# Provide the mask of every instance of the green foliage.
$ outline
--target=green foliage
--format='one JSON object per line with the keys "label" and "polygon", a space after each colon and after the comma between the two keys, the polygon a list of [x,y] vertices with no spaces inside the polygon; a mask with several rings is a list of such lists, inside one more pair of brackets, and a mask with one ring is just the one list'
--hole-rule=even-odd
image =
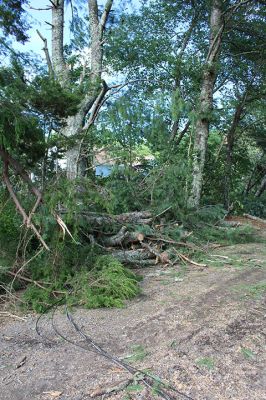
{"label": "green foliage", "polygon": [[131,393],[132,392],[138,392],[143,390],[144,388],[144,386],[139,384],[130,384],[132,385],[128,385],[126,389],[126,391]]}
{"label": "green foliage", "polygon": [[262,298],[266,292],[266,281],[261,281],[263,282],[259,282],[253,285],[242,285],[236,288],[236,290],[240,292],[244,297],[250,297],[258,300]]}
{"label": "green foliage", "polygon": [[250,226],[231,227],[225,224],[223,226],[223,220],[226,214],[226,212],[220,204],[215,206],[209,206],[203,207],[196,211],[188,211],[183,214],[182,221],[185,228],[193,231],[193,236],[187,239],[200,246],[206,243],[220,243],[230,245],[234,244],[251,242],[258,240],[254,229]]}
{"label": "green foliage", "polygon": [[13,35],[17,41],[24,43],[28,38],[26,31],[29,27],[25,20],[24,15],[25,11],[22,7],[29,2],[26,0],[1,0],[0,9],[0,25],[2,30],[5,35]]}
{"label": "green foliage", "polygon": [[130,299],[139,294],[138,279],[134,273],[127,269],[117,260],[110,256],[101,256],[97,258],[93,268],[90,272],[86,272],[80,273],[70,281],[70,285],[74,287],[74,296],[78,302],[88,308],[107,307],[122,307],[124,300]]}
{"label": "green foliage", "polygon": [[242,354],[246,359],[251,360],[253,359],[253,361],[256,357],[255,353],[249,349],[244,347],[241,347],[241,352]]}
{"label": "green foliage", "polygon": [[3,240],[7,238],[9,239],[9,242],[13,240],[17,240],[19,235],[18,231],[21,224],[21,221],[17,213],[14,205],[7,192],[0,190],[0,236]]}
{"label": "green foliage", "polygon": [[[93,256],[89,261],[88,256],[88,248],[86,258],[79,253],[79,266],[76,265],[76,270],[73,266],[74,259],[70,257],[71,252],[62,260],[55,270],[51,264],[51,260],[46,261],[45,265],[41,268],[35,265],[32,271],[32,276],[36,281],[45,279],[49,284],[45,287],[40,287],[36,285],[32,285],[27,288],[23,296],[23,299],[27,306],[38,312],[44,312],[49,305],[54,303],[54,295],[58,294],[66,297],[68,303],[72,305],[81,305],[87,308],[110,307],[122,307],[125,300],[131,299],[138,294],[140,290],[138,284],[139,278],[129,270],[123,267],[123,265],[111,256]],[[83,258],[84,264],[80,264]]]}
{"label": "green foliage", "polygon": [[243,201],[242,206],[240,211],[244,213],[250,214],[261,218],[266,220],[266,197],[264,192],[264,195],[258,198],[259,197],[250,196],[243,199]]}
{"label": "green foliage", "polygon": [[77,107],[81,99],[80,94],[75,92],[70,91],[68,88],[64,88],[56,81],[47,76],[37,76],[33,81],[31,87],[30,97],[29,99],[34,108],[44,115],[48,116],[49,115],[59,120],[73,114],[77,113]]}
{"label": "green foliage", "polygon": [[0,282],[4,282],[9,281],[5,274],[6,270],[8,270],[10,266],[14,261],[15,256],[20,237],[20,229],[21,221],[20,217],[16,211],[15,207],[9,196],[5,191],[0,189],[0,268]]}
{"label": "green foliage", "polygon": [[131,347],[131,349],[132,353],[126,357],[125,358],[127,361],[132,362],[140,362],[144,360],[144,359],[148,354],[144,347],[141,345],[135,345]]}

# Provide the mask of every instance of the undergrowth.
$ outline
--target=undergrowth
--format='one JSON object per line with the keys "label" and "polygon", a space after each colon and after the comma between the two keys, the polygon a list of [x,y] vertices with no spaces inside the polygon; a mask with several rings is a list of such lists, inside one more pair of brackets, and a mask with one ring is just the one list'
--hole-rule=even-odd
{"label": "undergrowth", "polygon": [[68,305],[80,305],[87,308],[110,307],[122,307],[125,300],[130,299],[137,295],[140,291],[138,282],[141,279],[132,272],[126,268],[118,261],[111,256],[107,256],[103,255],[96,258],[93,266],[89,270],[89,266],[84,266],[80,269],[75,271],[68,266],[61,268],[60,274],[54,277],[53,284],[50,276],[49,286],[42,283],[33,284],[27,287],[23,295],[24,307],[32,309],[38,312],[43,312],[52,304],[53,304],[58,296],[64,296]]}

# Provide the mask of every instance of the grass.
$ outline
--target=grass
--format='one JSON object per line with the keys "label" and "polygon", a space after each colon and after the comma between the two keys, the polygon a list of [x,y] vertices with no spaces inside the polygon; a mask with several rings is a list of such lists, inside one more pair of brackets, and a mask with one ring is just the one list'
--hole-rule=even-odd
{"label": "grass", "polygon": [[199,367],[203,367],[209,370],[212,370],[214,367],[215,366],[214,361],[213,359],[208,357],[203,357],[205,358],[201,358],[197,360],[196,359],[196,363]]}
{"label": "grass", "polygon": [[200,229],[195,231],[195,233],[192,237],[193,242],[195,239],[197,239],[199,247],[201,243],[207,243],[205,242],[214,243],[219,243],[225,245],[231,245],[236,244],[258,242],[262,240],[257,234],[256,230],[252,226],[229,227],[219,227],[212,225],[204,225]]}
{"label": "grass", "polygon": [[247,359],[254,359],[256,358],[256,354],[254,352],[247,348],[243,347],[242,346],[241,351],[242,355]]}
{"label": "grass", "polygon": [[258,300],[262,298],[266,292],[266,281],[264,281],[251,285],[243,285],[245,284],[235,286],[232,290],[233,290],[240,293],[242,298],[249,297]]}
{"label": "grass", "polygon": [[131,350],[133,352],[124,358],[129,362],[140,362],[144,360],[144,359],[148,354],[148,353],[142,345],[135,345],[131,347]]}

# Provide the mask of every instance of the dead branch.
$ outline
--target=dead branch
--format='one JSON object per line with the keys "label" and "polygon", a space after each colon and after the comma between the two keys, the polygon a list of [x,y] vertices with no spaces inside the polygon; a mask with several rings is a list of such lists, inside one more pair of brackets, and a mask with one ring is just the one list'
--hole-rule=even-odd
{"label": "dead branch", "polygon": [[207,265],[205,264],[201,264],[194,261],[190,259],[186,256],[185,255],[180,253],[176,251],[176,248],[175,251],[179,258],[193,265],[200,267],[207,267]]}
{"label": "dead branch", "polygon": [[[8,161],[5,160],[4,162],[3,179],[11,197],[15,203],[16,207],[22,216],[23,218],[23,223],[33,231],[38,239],[44,247],[46,250],[50,251],[50,250],[37,229],[33,223],[31,222],[30,217],[26,213],[15,193],[9,179],[8,172]],[[36,204],[39,201],[37,200]]]}
{"label": "dead branch", "polygon": [[158,252],[155,248],[150,246],[149,244],[141,242],[142,249],[143,248],[147,250],[153,255],[156,257],[156,263],[155,261],[156,265],[160,259],[160,262],[164,264],[169,263],[171,263],[169,259],[169,256],[167,252],[163,252],[163,253]]}
{"label": "dead branch", "polygon": [[32,283],[42,289],[46,290],[48,289],[44,286],[43,285],[45,284],[50,285],[53,283],[41,283],[37,281],[31,279],[23,276],[19,274],[9,271],[8,270],[7,274],[12,276],[16,278],[27,282]]}
{"label": "dead branch", "polygon": [[47,39],[40,33],[38,29],[36,31],[39,36],[43,42],[44,43],[44,47],[43,50],[45,54],[47,64],[49,72],[50,77],[52,77],[54,73],[50,56],[47,44]]}
{"label": "dead branch", "polygon": [[17,319],[24,321],[26,321],[26,318],[21,317],[16,315],[9,312],[4,311],[0,311],[0,317],[5,317]]}

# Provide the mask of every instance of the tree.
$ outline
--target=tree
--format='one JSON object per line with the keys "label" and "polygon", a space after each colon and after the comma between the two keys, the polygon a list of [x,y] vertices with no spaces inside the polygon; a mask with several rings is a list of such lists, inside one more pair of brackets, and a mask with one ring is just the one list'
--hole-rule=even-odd
{"label": "tree", "polygon": [[192,183],[191,194],[189,200],[189,207],[199,207],[203,180],[203,173],[205,162],[208,135],[211,116],[213,105],[213,95],[214,87],[217,76],[217,69],[216,64],[220,50],[222,40],[222,36],[224,28],[224,19],[222,11],[222,0],[213,0],[210,15],[210,37],[208,53],[205,62],[199,101],[197,121],[195,127],[195,131],[193,155]]}
{"label": "tree", "polygon": [[[84,65],[79,78],[73,81],[73,75],[69,69],[66,56],[64,53],[64,12],[65,0],[57,0],[51,5],[52,15],[52,52],[51,61],[46,46],[45,48],[47,61],[51,76],[55,77],[60,83],[61,87],[75,87],[75,90],[79,90],[81,95],[81,100],[76,114],[67,118],[64,126],[61,131],[62,135],[68,138],[74,138],[77,142],[79,135],[85,134],[86,128],[86,119],[90,111],[89,122],[93,120],[98,111],[104,96],[107,91],[107,86],[104,80],[102,80],[103,60],[103,36],[107,21],[113,4],[113,0],[108,0],[100,17],[99,14],[99,9],[97,0],[88,0],[89,24],[90,48],[90,67],[88,68]],[[85,169],[83,164],[80,161],[80,145],[76,144],[66,152],[67,164],[67,174],[68,178],[73,179]],[[41,36],[44,42],[46,39]]]}
{"label": "tree", "polygon": [[[24,17],[25,11],[23,7],[29,2],[26,0],[2,0],[0,6],[0,25],[2,30],[5,35],[11,35],[15,37],[17,41],[24,43],[28,38],[26,32],[29,26]],[[1,37],[1,41],[3,40]]]}

